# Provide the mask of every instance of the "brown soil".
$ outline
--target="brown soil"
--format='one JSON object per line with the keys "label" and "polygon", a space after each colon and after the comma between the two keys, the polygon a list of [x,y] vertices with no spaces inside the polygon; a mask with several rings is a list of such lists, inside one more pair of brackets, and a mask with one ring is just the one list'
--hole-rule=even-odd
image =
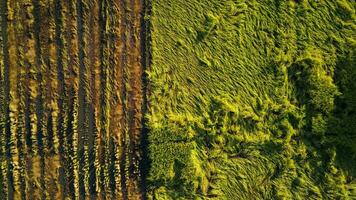
{"label": "brown soil", "polygon": [[144,100],[142,55],[142,35],[143,0],[28,0],[20,1],[0,0],[0,102],[0,140],[1,144],[0,175],[0,199],[144,199],[140,165],[142,158],[141,140]]}

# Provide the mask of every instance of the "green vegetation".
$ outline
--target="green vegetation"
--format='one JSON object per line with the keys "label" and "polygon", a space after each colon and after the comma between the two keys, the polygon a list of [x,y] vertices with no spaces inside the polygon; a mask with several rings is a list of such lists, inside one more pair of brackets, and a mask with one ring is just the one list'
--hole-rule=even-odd
{"label": "green vegetation", "polygon": [[218,0],[152,0],[152,13],[145,18],[150,19],[152,64],[147,72],[150,85],[148,99],[150,107],[146,117],[149,130],[149,156],[151,164],[148,177],[148,199],[351,199],[356,198],[356,82],[355,2],[348,0],[301,1],[257,0],[222,1]]}

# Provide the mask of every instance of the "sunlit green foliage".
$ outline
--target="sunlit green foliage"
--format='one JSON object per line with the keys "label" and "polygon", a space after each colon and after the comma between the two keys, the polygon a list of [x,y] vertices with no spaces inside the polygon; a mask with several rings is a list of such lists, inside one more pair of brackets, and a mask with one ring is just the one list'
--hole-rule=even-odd
{"label": "sunlit green foliage", "polygon": [[257,0],[222,1],[218,0],[152,0],[152,15],[146,17],[151,20],[152,40],[152,67],[147,71],[151,89],[149,95],[150,109],[147,115],[148,120],[151,164],[148,193],[150,199],[346,199],[355,198],[356,154],[355,148],[356,136],[356,119],[355,16],[355,2],[346,0],[331,1]]}

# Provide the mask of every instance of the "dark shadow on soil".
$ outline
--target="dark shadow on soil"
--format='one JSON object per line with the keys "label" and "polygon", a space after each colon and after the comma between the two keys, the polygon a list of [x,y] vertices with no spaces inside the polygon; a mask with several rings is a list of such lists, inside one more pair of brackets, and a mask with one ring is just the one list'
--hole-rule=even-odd
{"label": "dark shadow on soil", "polygon": [[149,83],[146,71],[150,68],[151,62],[151,49],[150,45],[151,41],[150,28],[150,21],[145,19],[145,16],[151,16],[151,0],[143,0],[143,11],[141,15],[141,31],[140,35],[141,39],[141,65],[143,68],[143,73],[142,77],[143,85],[143,99],[142,114],[143,112],[141,140],[140,147],[142,154],[142,159],[140,163],[141,181],[141,187],[142,195],[143,199],[148,199],[146,194],[147,190],[147,179],[150,167],[149,151],[148,146],[149,148],[149,138],[148,140],[149,129],[146,124],[147,124],[146,114],[148,110],[148,95],[150,90]]}

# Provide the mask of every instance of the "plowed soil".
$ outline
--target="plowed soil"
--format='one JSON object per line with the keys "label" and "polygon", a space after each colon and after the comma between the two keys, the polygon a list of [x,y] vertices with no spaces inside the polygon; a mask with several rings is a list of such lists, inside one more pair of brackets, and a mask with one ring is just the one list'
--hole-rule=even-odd
{"label": "plowed soil", "polygon": [[0,108],[1,154],[0,199],[85,199],[89,198],[100,199],[140,199],[144,197],[142,189],[140,163],[142,159],[141,140],[144,96],[143,83],[144,60],[143,43],[143,0],[25,0],[19,1],[1,0],[0,9],[1,22],[0,47]]}

